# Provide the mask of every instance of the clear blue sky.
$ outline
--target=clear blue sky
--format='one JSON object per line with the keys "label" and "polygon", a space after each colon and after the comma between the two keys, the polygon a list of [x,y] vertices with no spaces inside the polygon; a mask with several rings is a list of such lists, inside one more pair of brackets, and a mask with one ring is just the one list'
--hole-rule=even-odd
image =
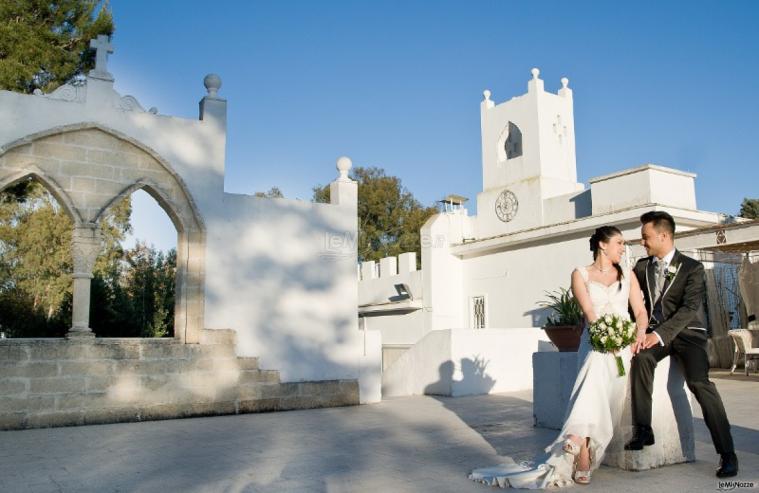
{"label": "clear blue sky", "polygon": [[483,89],[491,89],[496,104],[525,92],[531,67],[539,67],[547,90],[556,91],[565,75],[574,91],[578,175],[581,180],[649,162],[697,173],[698,208],[735,214],[743,197],[759,196],[759,1],[626,2],[528,1],[278,1],[110,0],[116,28],[109,66],[120,92],[134,95],[146,107],[157,106],[162,114],[197,118],[197,102],[205,93],[201,79],[211,71],[224,79],[220,95],[229,101],[226,191],[251,193],[279,186],[288,198],[310,199],[313,185],[329,183],[336,175],[334,160],[341,155],[350,155],[355,165],[378,166],[399,178],[422,203],[429,204],[451,192],[471,197],[470,212],[481,185],[479,106]]}

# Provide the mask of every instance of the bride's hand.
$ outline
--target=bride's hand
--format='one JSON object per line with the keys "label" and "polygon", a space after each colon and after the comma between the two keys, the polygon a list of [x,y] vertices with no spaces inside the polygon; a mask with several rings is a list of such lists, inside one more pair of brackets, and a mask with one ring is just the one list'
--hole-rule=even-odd
{"label": "bride's hand", "polygon": [[633,344],[632,351],[633,355],[637,354],[645,347],[644,344],[646,336],[645,330],[639,330],[637,333],[637,337],[635,343]]}

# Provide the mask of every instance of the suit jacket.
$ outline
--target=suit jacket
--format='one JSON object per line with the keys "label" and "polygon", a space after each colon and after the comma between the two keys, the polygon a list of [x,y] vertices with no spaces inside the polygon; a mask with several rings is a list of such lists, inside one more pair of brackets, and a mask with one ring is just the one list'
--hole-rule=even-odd
{"label": "suit jacket", "polygon": [[[676,273],[669,275],[664,284],[661,297],[661,311],[664,318],[654,329],[665,345],[670,343],[685,328],[707,328],[704,305],[705,287],[704,267],[699,261],[684,255],[676,250],[669,267],[677,268]],[[650,319],[652,319],[656,300],[652,299],[655,295],[655,268],[654,257],[647,257],[638,261],[633,270],[643,291],[646,309]]]}

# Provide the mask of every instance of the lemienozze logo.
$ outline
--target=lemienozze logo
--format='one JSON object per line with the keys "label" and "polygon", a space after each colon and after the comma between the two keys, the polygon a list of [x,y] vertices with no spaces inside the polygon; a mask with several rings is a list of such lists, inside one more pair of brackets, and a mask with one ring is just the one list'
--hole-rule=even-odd
{"label": "lemienozze logo", "polygon": [[733,491],[739,489],[753,489],[758,487],[757,482],[753,481],[719,481],[717,491]]}

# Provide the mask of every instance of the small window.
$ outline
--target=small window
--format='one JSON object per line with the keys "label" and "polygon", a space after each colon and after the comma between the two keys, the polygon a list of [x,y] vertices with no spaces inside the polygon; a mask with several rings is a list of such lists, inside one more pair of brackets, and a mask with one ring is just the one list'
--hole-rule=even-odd
{"label": "small window", "polygon": [[472,327],[474,329],[482,329],[486,328],[486,301],[484,296],[476,296],[471,298]]}
{"label": "small window", "polygon": [[509,122],[508,137],[505,142],[504,147],[507,160],[518,157],[522,155],[522,136],[521,131],[517,125],[512,122]]}

